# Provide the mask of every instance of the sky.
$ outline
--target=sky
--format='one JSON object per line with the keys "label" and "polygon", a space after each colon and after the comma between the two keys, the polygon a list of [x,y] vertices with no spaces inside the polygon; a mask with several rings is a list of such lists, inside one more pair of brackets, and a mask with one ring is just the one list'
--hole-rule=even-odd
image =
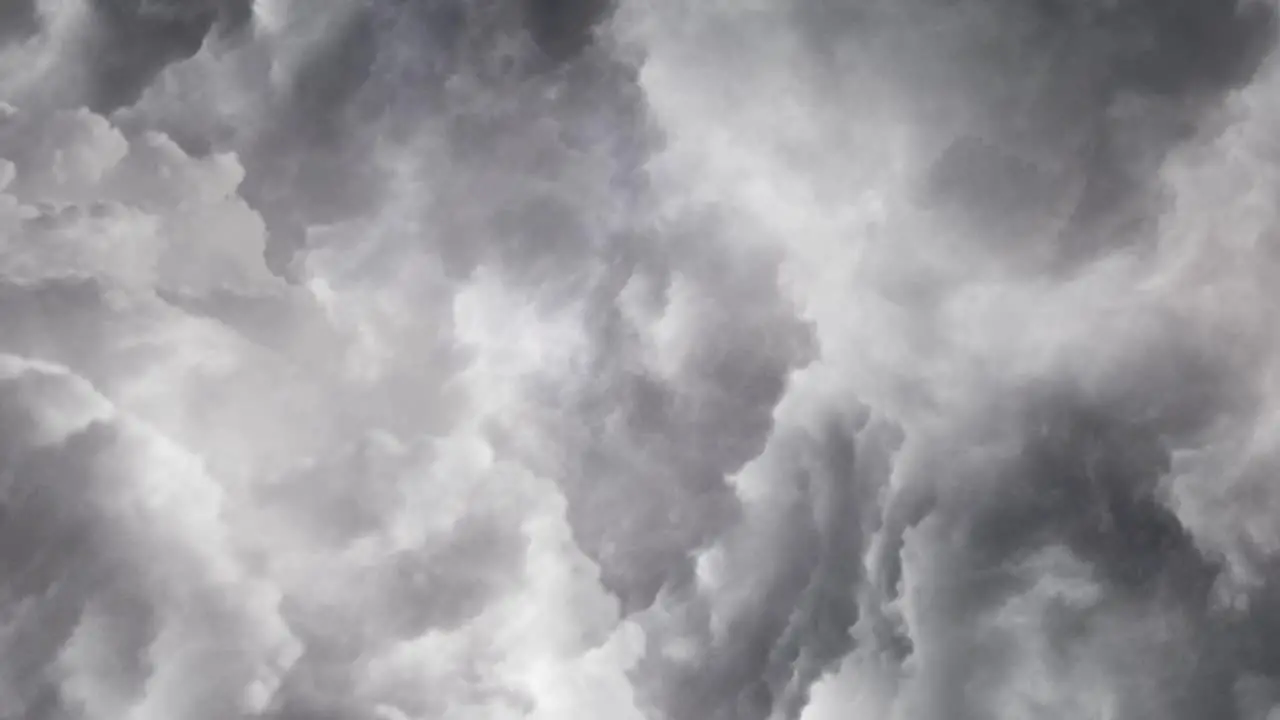
{"label": "sky", "polygon": [[1280,720],[1280,146],[1279,9],[1272,0],[749,0],[0,0],[0,719],[72,720]]}

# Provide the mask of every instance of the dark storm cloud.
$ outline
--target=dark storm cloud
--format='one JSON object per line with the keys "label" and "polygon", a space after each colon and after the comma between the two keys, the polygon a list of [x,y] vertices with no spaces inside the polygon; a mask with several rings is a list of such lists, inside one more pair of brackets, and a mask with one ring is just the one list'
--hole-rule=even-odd
{"label": "dark storm cloud", "polygon": [[[489,280],[548,314],[581,305],[582,361],[561,375],[536,369],[502,405],[515,419],[486,418],[479,463],[529,461],[589,565],[583,587],[603,586],[650,641],[630,677],[653,714],[680,720],[801,718],[813,685],[857,653],[873,654],[908,687],[901,720],[975,720],[1011,716],[1004,687],[1046,662],[1052,691],[1082,697],[1097,689],[1069,674],[1082,664],[1115,681],[1115,718],[1260,720],[1280,693],[1274,565],[1259,548],[1249,606],[1226,612],[1213,603],[1226,561],[1205,550],[1161,491],[1178,449],[1194,445],[1224,413],[1249,414],[1257,403],[1232,366],[1170,320],[1113,354],[1107,333],[1045,327],[1037,305],[1064,301],[1015,291],[997,302],[1027,306],[1007,341],[979,309],[974,324],[1016,353],[1066,355],[1048,364],[945,343],[873,371],[859,365],[875,346],[842,351],[817,340],[855,331],[868,346],[920,330],[921,318],[907,307],[882,329],[814,328],[790,299],[810,290],[783,256],[808,235],[760,250],[755,219],[728,199],[670,201],[645,167],[678,140],[679,126],[655,130],[639,71],[592,40],[612,11],[606,2],[416,3],[385,0],[342,10],[266,105],[260,128],[223,134],[140,111],[119,142],[154,123],[198,156],[233,149],[246,170],[241,192],[266,219],[274,268],[321,250],[357,265],[371,305],[391,305],[392,330],[371,329],[371,346],[402,363],[368,384],[324,379],[323,402],[266,427],[285,435],[319,414],[409,435],[447,435],[452,418],[426,384],[466,366],[449,347],[428,352],[411,341],[449,345],[453,294]],[[1160,165],[1230,89],[1248,81],[1273,40],[1272,9],[1230,2],[908,1],[792,5],[779,15],[797,22],[824,77],[812,114],[853,112],[862,98],[839,96],[848,49],[905,88],[929,146],[917,200],[942,219],[943,248],[967,238],[1011,269],[1009,282],[1068,295],[1047,270],[1070,266],[1123,311],[1132,298],[1087,273],[1089,263],[1154,231]],[[282,550],[279,587],[281,621],[304,648],[261,718],[352,720],[447,713],[457,697],[534,712],[534,701],[488,677],[491,646],[524,642],[485,633],[536,567],[517,511],[448,517],[448,536],[367,558],[346,556],[406,506],[419,515],[449,502],[443,480],[368,441],[337,447],[325,446],[239,501],[281,524],[351,596],[323,597],[295,547]],[[42,675],[93,596],[120,617],[116,686],[136,691],[151,670],[135,662],[158,622],[144,600],[57,579],[70,568],[126,579],[138,569],[112,566],[117,529],[88,503],[120,479],[82,457],[109,455],[121,431],[105,422],[56,447],[33,449],[23,390],[0,383],[0,459],[19,494],[0,506],[4,592],[51,597],[22,637],[24,663],[0,669],[27,717],[60,717],[58,686]],[[149,362],[119,337],[131,311],[163,328],[198,315],[282,357],[289,372],[346,361],[347,347],[314,307],[233,292],[142,288],[149,305],[125,309],[107,281],[0,282],[0,336],[6,351],[64,363],[92,382]],[[94,108],[128,106],[162,69],[194,53],[212,34],[248,31],[251,4],[96,2]],[[242,383],[255,417],[270,403],[239,374],[203,368],[170,392],[194,426],[169,430],[219,460],[201,434],[254,434],[223,397]],[[801,370],[824,363],[830,373],[901,383],[935,402],[929,432],[836,390],[779,414]],[[409,690],[362,675],[373,658],[454,630],[475,657],[406,660]],[[9,190],[24,201],[59,183],[42,176],[48,148],[20,139],[0,147],[20,173]],[[428,255],[445,268],[440,290],[402,290],[397,272]],[[73,225],[51,206],[21,227],[35,246]],[[210,717],[236,717],[222,686],[167,691],[208,701]],[[925,294],[942,309],[963,279],[940,272]],[[812,301],[846,303],[851,326],[870,316],[849,291]],[[406,500],[407,475],[430,484],[421,508]],[[594,648],[613,620],[572,631]],[[1083,602],[1050,585],[1070,580],[1095,594]],[[302,323],[318,324],[312,347],[294,348]],[[715,556],[725,571],[709,581],[699,563]],[[1066,349],[1033,346],[1058,329]],[[442,675],[440,692],[420,677],[428,665]],[[738,472],[768,489],[754,500]],[[46,124],[35,117],[21,131],[40,138]],[[147,343],[183,345],[159,330]],[[715,95],[695,81],[682,92]],[[387,208],[398,191],[410,209]],[[65,193],[96,192],[91,180]]]}
{"label": "dark storm cloud", "polygon": [[863,410],[830,417],[814,435],[784,428],[768,472],[779,481],[779,495],[765,508],[748,509],[721,533],[724,556],[723,580],[741,599],[742,605],[721,619],[714,599],[699,596],[694,587],[672,585],[667,603],[678,597],[683,605],[680,630],[699,647],[694,658],[674,662],[656,652],[636,671],[637,682],[648,699],[667,717],[679,719],[798,717],[807,703],[810,685],[854,648],[852,631],[860,616],[858,587],[862,584],[864,543],[877,526],[875,494],[886,478],[901,439],[895,428]]}
{"label": "dark storm cloud", "polygon": [[172,62],[189,57],[199,50],[207,35],[216,27],[227,33],[239,32],[247,26],[252,16],[252,0],[164,0],[157,2],[142,0],[94,0],[91,4],[97,22],[88,52],[92,70],[90,108],[101,111],[108,111],[134,103],[159,71]]}
{"label": "dark storm cloud", "polygon": [[355,133],[354,100],[370,76],[377,52],[374,10],[365,5],[340,22],[291,79],[282,111],[272,119],[270,128],[254,142],[259,146],[245,153],[246,179],[241,193],[263,215],[271,232],[267,263],[278,272],[283,272],[294,252],[303,246],[306,225],[341,221],[369,207],[380,191],[379,182],[367,169],[368,140]]}
{"label": "dark storm cloud", "polygon": [[39,30],[40,20],[36,0],[10,0],[0,6],[0,47],[6,43],[27,38]]}
{"label": "dark storm cloud", "polygon": [[[0,302],[6,310],[0,324],[0,332],[4,333],[6,351],[29,357],[37,357],[71,366],[92,365],[110,332],[104,316],[104,288],[93,280],[67,279],[41,283],[36,288],[24,283],[0,282]],[[63,329],[55,333],[54,327]]]}
{"label": "dark storm cloud", "polygon": [[[949,108],[954,114],[920,115],[941,149],[922,195],[953,229],[968,234],[1029,273],[1105,258],[1112,250],[1152,237],[1163,205],[1156,203],[1161,163],[1232,90],[1249,81],[1273,43],[1275,20],[1270,5],[1234,3],[1009,4],[972,2],[875,6],[831,3],[799,12],[819,55],[839,64],[837,46],[889,35],[883,51],[921,107]],[[1014,570],[1022,559],[1050,546],[1064,547],[1090,567],[1111,601],[1136,604],[1186,627],[1185,650],[1204,659],[1189,666],[1174,660],[1151,671],[1160,678],[1157,697],[1131,696],[1122,717],[1138,717],[1154,706],[1181,718],[1237,717],[1236,689],[1249,678],[1274,677],[1253,652],[1225,644],[1209,595],[1224,566],[1203,551],[1158,493],[1158,484],[1170,471],[1171,446],[1193,444],[1214,419],[1254,404],[1245,389],[1229,380],[1235,370],[1221,355],[1174,340],[1132,365],[1112,368],[1120,389],[1103,397],[1083,388],[1036,399],[1036,389],[1005,387],[986,421],[1001,427],[1010,407],[1033,407],[1009,440],[1023,448],[1009,465],[982,469],[998,479],[993,486],[980,481],[981,505],[967,504],[963,476],[912,521],[957,522],[948,537],[965,539],[960,547],[933,548],[948,579],[937,577],[944,628],[961,627],[1020,591]],[[999,666],[998,654],[982,660],[981,639],[941,640],[928,634],[904,638],[916,663],[950,668],[935,678],[936,701],[916,703],[920,717],[986,717],[994,709],[963,689],[981,684],[982,667]],[[1088,633],[1083,622],[1045,628],[1050,643],[1066,658]],[[954,642],[964,649],[945,659],[926,649]],[[1253,605],[1255,615],[1238,623],[1267,625],[1270,611]],[[896,560],[888,559],[888,588],[897,585]],[[913,45],[913,35],[931,34],[931,41]],[[1177,338],[1179,331],[1171,326],[1161,338]]]}
{"label": "dark storm cloud", "polygon": [[[831,82],[862,59],[900,81],[938,155],[923,196],[960,240],[966,233],[1027,274],[1093,260],[1152,231],[1159,207],[1152,202],[1161,160],[1223,95],[1252,76],[1271,42],[1274,21],[1266,8],[1204,3],[1169,7],[1146,3],[1097,6],[965,2],[947,3],[826,4],[827,15],[809,5],[794,11],[816,43],[807,48],[829,65]],[[1240,391],[1221,378],[1232,371],[1214,357],[1174,341],[1131,364],[1111,369],[1121,390],[1102,398],[1084,387],[1035,400],[1036,387],[996,384],[990,407],[972,421],[971,438],[953,437],[958,450],[989,441],[989,432],[1022,449],[1014,461],[974,470],[986,499],[977,507],[964,498],[965,477],[946,477],[956,467],[939,457],[935,482],[953,487],[949,498],[905,497],[893,533],[932,518],[954,517],[957,546],[927,548],[940,561],[936,599],[944,628],[912,636],[881,625],[872,635],[884,654],[917,667],[938,667],[936,705],[920,704],[917,717],[988,717],[996,700],[977,700],[965,711],[964,687],[1000,666],[999,657],[983,658],[979,638],[953,645],[942,635],[974,621],[1020,591],[1013,570],[1027,556],[1051,546],[1062,547],[1094,571],[1104,593],[1189,624],[1190,646],[1210,650],[1206,597],[1218,571],[1155,491],[1170,467],[1170,438],[1192,442],[1216,414],[1241,402]],[[796,600],[808,571],[839,585],[851,580],[819,562],[821,537],[801,512],[783,521],[779,567],[796,568],[775,585],[762,581],[759,604],[733,635],[737,643],[698,655],[697,667],[657,683],[673,717],[766,717],[803,695],[812,670],[853,648],[852,640],[824,649],[823,643],[848,633],[842,622],[813,635],[783,633],[786,624],[822,626],[823,610]],[[1169,667],[1164,697],[1132,700],[1172,708],[1188,718],[1225,711],[1235,677],[1218,669]],[[883,590],[892,596],[901,579],[894,558],[882,559]],[[1052,642],[1073,643],[1071,623],[1050,631]],[[852,112],[858,98],[841,97],[833,103]],[[824,659],[805,668],[803,651]],[[1024,428],[1009,428],[1011,411]],[[861,539],[844,550],[857,555]]]}
{"label": "dark storm cloud", "polygon": [[[597,379],[575,404],[576,425],[599,428],[615,415],[626,419],[619,435],[584,439],[567,427],[571,444],[583,443],[581,466],[565,481],[572,523],[588,554],[602,562],[604,575],[629,609],[645,607],[662,585],[688,572],[688,551],[720,528],[733,503],[722,477],[752,456],[769,431],[768,411],[783,391],[784,374],[803,359],[803,330],[778,300],[770,268],[716,267],[728,241],[711,224],[685,220],[677,238],[660,238],[647,228],[600,226],[610,189],[636,190],[648,129],[633,72],[616,59],[590,48],[590,32],[607,8],[586,2],[544,16],[535,2],[517,12],[490,4],[381,2],[360,7],[329,29],[288,85],[287,95],[253,148],[241,154],[247,177],[239,191],[262,213],[272,232],[268,257],[279,269],[302,247],[305,226],[336,222],[374,211],[387,190],[370,157],[374,143],[410,136],[432,126],[450,140],[440,159],[449,171],[433,174],[420,203],[428,235],[396,239],[440,256],[451,275],[461,281],[478,268],[497,269],[511,282],[567,299],[588,292],[599,354],[595,359]],[[660,286],[675,268],[697,263],[698,282],[744,302],[720,304],[695,322],[719,325],[717,339],[683,378],[657,379],[635,369],[635,329],[618,318],[618,294],[633,275],[655,278]],[[633,193],[620,202],[628,222],[641,222],[649,200]],[[758,353],[751,333],[769,327],[779,340],[770,353]],[[583,283],[601,263],[609,269],[598,288]],[[607,547],[626,548],[622,554],[606,558]],[[665,249],[680,246],[680,257],[667,258]],[[185,135],[179,125],[167,129],[178,139]],[[559,68],[546,66],[543,55],[552,56]]]}
{"label": "dark storm cloud", "polygon": [[1152,178],[1167,151],[1191,135],[1203,112],[1216,106],[1224,93],[1247,82],[1275,42],[1275,9],[1267,3],[1231,0],[1122,0],[1115,2],[972,0],[948,4],[922,0],[903,3],[829,1],[794,11],[817,56],[839,73],[846,49],[872,59],[914,93],[921,118],[934,127],[943,148],[929,186],[938,207],[984,242],[995,241],[1013,257],[1053,265],[1087,262],[1115,245],[1136,242],[1152,229],[1144,219],[1157,211]]}
{"label": "dark storm cloud", "polygon": [[[1215,659],[1213,635],[1205,623],[1207,599],[1217,568],[1203,558],[1176,517],[1158,500],[1154,488],[1170,462],[1155,425],[1117,416],[1115,409],[1078,407],[1065,397],[1048,401],[1026,421],[1029,432],[1015,461],[1005,467],[986,468],[1000,479],[992,486],[961,476],[953,478],[928,518],[949,527],[946,536],[963,540],[957,545],[932,548],[938,562],[929,581],[945,591],[933,598],[943,616],[938,637],[916,637],[917,652],[946,641],[955,655],[930,660],[946,668],[930,692],[936,692],[924,717],[980,718],[992,711],[995,697],[964,690],[988,681],[981,678],[1002,665],[994,640],[964,629],[978,618],[1026,590],[1027,578],[1017,571],[1029,556],[1060,546],[1089,566],[1106,594],[1107,602],[1131,605],[1189,628],[1189,647],[1170,650],[1168,667],[1151,666],[1142,671],[1160,679],[1154,697],[1135,692],[1125,703],[1151,703],[1178,718],[1231,717],[1230,692],[1234,677]],[[1052,656],[1068,658],[1089,638],[1090,614],[1066,614],[1042,628]],[[1185,667],[1180,652],[1203,656],[1202,661]]]}
{"label": "dark storm cloud", "polygon": [[[914,5],[897,31],[907,36],[922,24],[941,21],[950,34],[943,49],[927,48],[915,57],[899,57],[904,73],[953,73],[955,103],[972,111],[969,119],[939,118],[935,126],[944,151],[931,180],[932,200],[953,218],[970,218],[974,235],[998,238],[1011,254],[1030,253],[1033,267],[1091,259],[1130,232],[1125,212],[1141,218],[1152,211],[1137,197],[1151,182],[1162,154],[1175,145],[1200,111],[1252,73],[1271,36],[1268,14],[1238,19],[1233,10],[1194,12],[1189,26],[1178,24],[1184,16],[1148,6],[1091,19],[1065,8],[995,8],[963,3],[953,6]],[[1169,469],[1169,449],[1161,444],[1168,434],[1193,435],[1215,409],[1235,400],[1213,376],[1219,370],[1176,349],[1151,368],[1135,368],[1128,394],[1082,408],[1071,393],[1043,400],[1028,427],[1024,457],[1009,467],[985,468],[1000,477],[985,508],[927,505],[926,514],[958,512],[968,530],[948,604],[949,622],[961,624],[1015,592],[1005,568],[1045,545],[1063,545],[1093,568],[1108,591],[1200,624],[1216,568],[1203,558],[1175,516],[1155,496],[1155,484]],[[856,617],[849,595],[829,607],[823,606],[824,587],[852,587],[858,573],[822,561],[825,535],[815,531],[802,503],[795,516],[780,523],[786,530],[779,566],[794,572],[762,585],[760,605],[734,633],[736,643],[699,658],[700,670],[665,678],[654,694],[674,717],[766,717],[776,708],[796,714],[808,684],[853,646],[847,635]],[[1188,718],[1223,705],[1231,679],[1211,671],[1179,676],[1189,689],[1181,705]],[[1155,57],[1186,51],[1188,43],[1206,46],[1190,53],[1199,60],[1158,71],[1149,55],[1132,48],[1140,34],[1155,34]],[[750,447],[752,434],[720,424],[705,426],[697,437],[737,436]],[[1140,95],[1141,112],[1113,119],[1115,103],[1128,95]],[[912,638],[881,636],[888,653],[910,658]],[[858,555],[862,539],[845,514],[851,544],[839,551],[844,563]],[[1044,226],[1061,214],[1064,233],[1045,235]],[[732,372],[716,371],[705,381],[710,388],[732,377]],[[1024,402],[1015,395],[991,409],[1001,413]],[[1147,148],[1116,148],[1120,140],[1141,139]],[[890,594],[897,583],[890,560],[885,588]],[[962,663],[945,682],[964,684]],[[820,22],[816,32],[837,33],[831,23]],[[1081,251],[1078,236],[1101,245]],[[885,30],[871,18],[866,33]],[[889,42],[889,52],[911,52]],[[1038,251],[1017,246],[1042,243]],[[1000,426],[1007,418],[986,419]]]}
{"label": "dark storm cloud", "polygon": [[42,428],[31,411],[33,404],[58,401],[65,378],[33,371],[0,380],[0,477],[4,478],[0,525],[0,601],[7,610],[25,616],[6,640],[8,660],[0,672],[0,685],[6,693],[2,705],[16,716],[54,719],[68,716],[73,706],[58,690],[56,661],[81,623],[85,612],[107,613],[109,635],[103,639],[117,660],[112,681],[122,693],[140,692],[149,671],[142,654],[154,631],[148,607],[129,591],[129,569],[106,549],[113,543],[112,532],[99,513],[104,493],[112,492],[94,466],[102,452],[118,441],[111,424],[95,422],[68,437],[48,442],[48,428]]}
{"label": "dark storm cloud", "polygon": [[[616,61],[598,54],[588,58],[593,30],[607,9],[600,0],[580,0],[548,6],[535,0],[516,5],[454,2],[410,3],[387,0],[358,7],[325,39],[292,79],[284,107],[245,159],[248,174],[243,193],[264,214],[272,231],[271,264],[281,268],[303,243],[306,225],[340,221],[371,210],[383,193],[377,172],[368,165],[374,142],[420,134],[423,124],[438,124],[451,140],[450,152],[458,166],[441,190],[446,196],[438,209],[424,197],[424,206],[446,224],[440,251],[451,267],[464,276],[491,251],[472,242],[477,230],[455,215],[469,205],[473,192],[483,193],[552,172],[566,161],[564,147],[540,148],[548,139],[537,134],[539,127],[555,122],[565,132],[583,121],[581,107],[568,113],[563,101],[549,100],[544,92],[554,87],[581,94],[583,83],[592,83],[592,114],[609,113],[626,88],[601,86],[598,76]],[[507,265],[537,267],[549,252],[539,248],[549,242],[569,243],[553,252],[558,259],[576,256],[584,232],[572,209],[552,197],[513,197],[511,206],[487,220],[496,252],[513,255]],[[516,153],[527,156],[533,149],[549,157],[552,167],[515,169]],[[625,121],[608,132],[628,136],[630,121]],[[447,197],[450,192],[462,193],[466,201]]]}
{"label": "dark storm cloud", "polygon": [[[770,263],[722,262],[733,237],[714,220],[687,217],[660,232],[642,225],[651,202],[639,178],[650,132],[632,72],[621,62],[588,46],[589,31],[606,9],[589,3],[557,9],[558,16],[514,15],[483,5],[382,3],[356,13],[330,36],[304,67],[285,111],[256,152],[245,154],[248,176],[243,190],[272,225],[274,252],[292,253],[305,223],[331,222],[369,210],[384,191],[363,163],[375,133],[419,131],[430,123],[451,140],[441,159],[449,171],[434,175],[420,205],[432,235],[410,239],[441,258],[452,277],[464,279],[478,268],[497,269],[508,282],[566,299],[585,293],[590,301],[594,380],[572,404],[564,442],[582,450],[564,484],[576,537],[629,610],[647,606],[662,586],[689,574],[688,552],[723,527],[735,504],[723,478],[757,453],[770,429],[769,413],[785,389],[785,376],[808,357],[806,330],[781,299]],[[619,316],[618,295],[633,276],[664,286],[677,273],[719,301],[689,321],[715,329],[680,377],[662,378],[637,366],[636,329]],[[542,52],[565,64],[544,76]],[[599,223],[620,211],[624,222],[608,228]],[[600,265],[608,269],[598,286],[589,280]],[[521,40],[520,21],[532,35],[533,47]],[[773,338],[762,353],[760,332]],[[617,203],[607,214],[599,204]]]}
{"label": "dark storm cloud", "polygon": [[[737,335],[720,326],[727,347],[715,350],[714,366],[692,369],[690,375],[664,378],[634,371],[634,351],[619,343],[595,358],[596,381],[579,402],[576,419],[589,429],[586,437],[574,437],[574,443],[584,448],[581,464],[565,478],[570,520],[585,551],[600,562],[605,585],[616,591],[628,611],[648,606],[662,587],[687,584],[691,567],[690,552],[722,532],[736,513],[737,501],[723,479],[760,451],[772,425],[769,414],[785,389],[786,373],[804,360],[800,352],[765,359],[748,353]],[[771,330],[783,336],[801,331],[776,318],[756,316],[761,325],[779,323]],[[625,519],[617,519],[615,511],[628,507]],[[715,318],[700,321],[715,325]]]}
{"label": "dark storm cloud", "polygon": [[[591,51],[593,29],[607,11],[604,2],[559,3],[553,12],[533,1],[520,5],[452,2],[410,3],[387,0],[354,6],[328,26],[281,89],[263,129],[247,146],[234,138],[239,127],[196,127],[180,118],[127,116],[125,127],[157,126],[191,153],[238,150],[247,175],[239,192],[263,215],[271,231],[267,261],[279,273],[289,272],[289,261],[306,242],[306,228],[372,214],[387,190],[372,153],[381,143],[403,141],[435,126],[451,140],[446,161],[453,166],[421,204],[431,223],[439,226],[436,249],[460,278],[482,263],[500,262],[512,271],[543,278],[569,275],[547,265],[592,255],[583,243],[592,230],[584,224],[578,199],[531,191],[535,182],[551,188],[569,172],[581,172],[569,143],[593,142],[596,155],[601,141],[631,137],[638,128],[634,84],[610,57]],[[149,5],[101,0],[102,28],[97,31],[95,106],[110,109],[131,103],[160,69],[195,52],[217,25],[224,34],[246,30],[252,10],[249,3]],[[474,217],[475,196],[509,197],[498,211]],[[599,183],[626,183],[624,178],[600,177]],[[547,127],[556,127],[562,138],[546,134]],[[475,243],[481,233],[493,240]]]}
{"label": "dark storm cloud", "polygon": [[574,58],[590,45],[597,25],[606,16],[612,4],[612,0],[523,0],[526,26],[540,49],[553,61],[562,62]]}
{"label": "dark storm cloud", "polygon": [[[1007,645],[1042,637],[1049,662],[1070,666],[1076,662],[1110,663],[1128,653],[1155,652],[1140,670],[1133,670],[1134,686],[1119,689],[1120,717],[1145,717],[1150,711],[1176,718],[1237,717],[1237,687],[1253,678],[1275,678],[1258,653],[1240,645],[1235,628],[1256,623],[1262,633],[1274,610],[1251,604],[1250,617],[1227,620],[1215,608],[1214,587],[1227,569],[1221,558],[1204,552],[1161,491],[1177,447],[1193,446],[1210,425],[1232,412],[1249,412],[1250,398],[1230,368],[1171,326],[1132,360],[1109,363],[1106,378],[1082,383],[1043,378],[1034,386],[1002,389],[988,398],[991,403],[946,442],[911,444],[915,472],[928,479],[914,493],[900,491],[887,512],[879,562],[887,577],[876,580],[888,596],[919,605],[911,627],[864,636],[880,652],[916,667],[917,681],[908,695],[912,718],[983,718],[1002,709],[1002,685],[1016,670]],[[1010,604],[1035,594],[1034,586],[1055,575],[1047,569],[1026,572],[1040,558],[1061,550],[1084,566],[1101,599],[1076,606],[1063,599],[1044,605],[1041,626],[1017,626],[1011,642],[982,624],[993,617],[997,629]],[[1136,630],[1144,639],[1137,645],[1098,649],[1098,631],[1113,613],[1158,618],[1176,631],[1167,635]],[[903,549],[914,541],[915,549],[908,558]],[[904,585],[904,571],[917,578]]]}

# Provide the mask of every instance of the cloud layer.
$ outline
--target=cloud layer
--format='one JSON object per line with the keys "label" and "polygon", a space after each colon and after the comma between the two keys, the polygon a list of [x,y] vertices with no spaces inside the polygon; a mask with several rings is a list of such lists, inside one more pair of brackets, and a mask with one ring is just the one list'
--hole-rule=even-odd
{"label": "cloud layer", "polygon": [[352,720],[615,717],[648,720],[1147,718],[1269,720],[1280,712],[1280,523],[1280,390],[1273,322],[1280,268],[1277,228],[1275,7],[1262,1],[962,2],[673,3],[266,0],[208,3],[31,0],[0,13],[0,550],[0,718]]}

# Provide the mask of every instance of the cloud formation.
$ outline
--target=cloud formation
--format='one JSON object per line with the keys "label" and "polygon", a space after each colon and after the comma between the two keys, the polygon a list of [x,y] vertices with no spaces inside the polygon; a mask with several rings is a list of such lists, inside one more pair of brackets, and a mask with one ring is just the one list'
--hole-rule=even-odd
{"label": "cloud formation", "polygon": [[1277,497],[1276,250],[1274,6],[1256,2],[758,2],[735,8],[668,2],[493,3],[299,0],[205,3],[32,0],[0,11],[0,427],[0,717],[40,719],[201,718],[368,720],[475,718],[723,720],[1145,718],[1267,720],[1280,711]]}

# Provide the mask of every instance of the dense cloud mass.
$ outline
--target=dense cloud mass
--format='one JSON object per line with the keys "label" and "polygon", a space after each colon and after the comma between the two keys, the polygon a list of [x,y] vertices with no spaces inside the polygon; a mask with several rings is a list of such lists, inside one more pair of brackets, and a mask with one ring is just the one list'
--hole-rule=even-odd
{"label": "dense cloud mass", "polygon": [[840,0],[704,3],[669,0],[0,0],[0,718],[19,720],[1024,720],[1277,720],[1280,708],[1280,58],[1274,50],[1280,10],[1269,0]]}

